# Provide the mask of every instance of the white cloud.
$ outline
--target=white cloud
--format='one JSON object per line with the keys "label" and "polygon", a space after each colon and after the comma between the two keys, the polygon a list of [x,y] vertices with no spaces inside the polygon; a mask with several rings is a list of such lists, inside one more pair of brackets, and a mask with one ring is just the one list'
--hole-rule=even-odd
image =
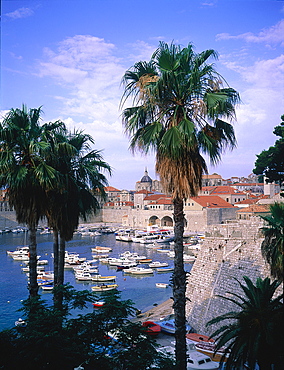
{"label": "white cloud", "polygon": [[12,19],[16,19],[25,18],[33,15],[34,13],[33,9],[27,8],[22,7],[12,12],[6,13],[5,16]]}
{"label": "white cloud", "polygon": [[216,38],[217,42],[218,40],[222,40],[239,39],[247,41],[245,42],[256,43],[279,44],[284,45],[284,19],[280,21],[275,25],[269,28],[265,29],[264,29],[257,34],[250,32],[245,33],[237,35],[230,35],[229,33],[225,33],[217,34]]}

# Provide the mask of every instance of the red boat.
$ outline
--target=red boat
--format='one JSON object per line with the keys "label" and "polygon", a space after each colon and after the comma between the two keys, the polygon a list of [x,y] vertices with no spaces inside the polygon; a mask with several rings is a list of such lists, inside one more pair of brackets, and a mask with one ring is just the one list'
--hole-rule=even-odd
{"label": "red boat", "polygon": [[153,336],[157,336],[161,331],[161,326],[156,323],[152,321],[146,321],[142,323],[143,328],[145,328],[145,332],[149,335]]}
{"label": "red boat", "polygon": [[202,334],[194,333],[188,333],[190,334],[186,334],[186,338],[191,340],[195,342],[214,342],[214,341],[211,337],[211,339],[208,338],[210,337]]}

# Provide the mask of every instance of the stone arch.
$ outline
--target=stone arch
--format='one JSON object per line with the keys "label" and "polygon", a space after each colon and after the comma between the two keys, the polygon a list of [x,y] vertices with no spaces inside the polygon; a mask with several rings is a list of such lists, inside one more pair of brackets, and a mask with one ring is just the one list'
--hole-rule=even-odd
{"label": "stone arch", "polygon": [[172,217],[168,216],[164,216],[161,220],[161,226],[167,226],[172,227],[173,225],[173,221]]}
{"label": "stone arch", "polygon": [[147,224],[152,225],[157,225],[161,226],[161,220],[156,216],[154,215],[149,218],[149,223]]}

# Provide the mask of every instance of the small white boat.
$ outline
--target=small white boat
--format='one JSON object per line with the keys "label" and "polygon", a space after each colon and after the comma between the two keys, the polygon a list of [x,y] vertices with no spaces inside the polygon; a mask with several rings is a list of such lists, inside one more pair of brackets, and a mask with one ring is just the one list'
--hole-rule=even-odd
{"label": "small white boat", "polygon": [[108,253],[112,251],[112,248],[111,247],[99,246],[94,247],[96,248],[91,248],[91,251],[94,253]]}
{"label": "small white boat", "polygon": [[163,288],[167,288],[169,284],[165,283],[156,283],[156,287]]}
{"label": "small white boat", "polygon": [[170,272],[174,271],[174,268],[172,267],[167,266],[169,267],[161,267],[156,269],[157,272],[161,273],[166,272]]}
{"label": "small white boat", "polygon": [[91,287],[91,290],[95,292],[99,292],[113,290],[117,288],[118,286],[118,284],[105,284],[101,285],[96,285]]}
{"label": "small white boat", "polygon": [[[195,345],[192,343],[188,343],[187,346],[187,352],[188,356],[187,361],[187,370],[214,370],[219,368],[219,363],[212,361],[210,357],[200,353],[195,349]],[[164,353],[170,354],[174,356],[175,351],[175,347],[173,346],[164,346],[166,347],[162,347],[158,350]]]}
{"label": "small white boat", "polygon": [[149,262],[149,267],[152,268],[167,267],[168,265],[168,263],[166,262],[154,261],[150,263]]}
{"label": "small white boat", "polygon": [[132,267],[134,268],[130,268],[125,271],[125,272],[136,275],[151,274],[153,274],[154,270],[150,268],[136,267]]}

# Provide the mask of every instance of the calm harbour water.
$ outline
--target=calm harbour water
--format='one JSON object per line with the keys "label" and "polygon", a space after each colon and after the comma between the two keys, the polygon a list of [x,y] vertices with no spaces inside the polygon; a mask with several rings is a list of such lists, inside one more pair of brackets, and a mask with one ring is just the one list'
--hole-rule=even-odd
{"label": "calm harbour water", "polygon": [[[23,263],[20,261],[14,261],[11,257],[7,255],[7,250],[14,250],[19,246],[23,246],[26,240],[24,233],[10,233],[6,234],[0,234],[0,325],[0,330],[12,327],[17,319],[22,316],[22,313],[17,311],[21,306],[21,301],[28,297],[27,282],[26,274],[22,272]],[[141,276],[132,276],[107,265],[97,262],[100,275],[117,275],[116,281],[122,300],[130,299],[134,302],[134,307],[142,311],[142,312],[152,308],[154,304],[160,304],[172,296],[172,290],[170,287],[164,288],[156,288],[156,282],[167,283],[170,281],[171,273],[155,273],[149,276],[145,275]],[[160,253],[155,250],[150,249],[138,243],[132,243],[116,241],[114,234],[107,234],[95,237],[75,235],[72,241],[66,243],[66,249],[70,252],[75,252],[79,253],[80,257],[86,257],[89,261],[92,257],[91,248],[97,245],[102,246],[110,246],[113,252],[109,253],[109,257],[116,257],[121,253],[127,251],[136,252],[140,255],[143,255],[155,261],[167,261],[169,266],[173,266],[173,259],[168,257],[165,253]],[[52,247],[53,243],[51,234],[47,234],[43,235],[38,232],[37,239],[37,250],[42,259],[46,259],[50,262],[45,267],[46,271],[53,271]],[[81,282],[75,281],[73,270],[65,270],[65,283],[69,282],[76,290],[91,290],[91,286],[96,284],[93,282]],[[51,304],[53,295],[49,292],[40,292],[45,300]],[[91,312],[93,309],[91,302],[86,310],[79,312],[84,313]],[[185,264],[185,270],[190,271],[192,264]]]}

